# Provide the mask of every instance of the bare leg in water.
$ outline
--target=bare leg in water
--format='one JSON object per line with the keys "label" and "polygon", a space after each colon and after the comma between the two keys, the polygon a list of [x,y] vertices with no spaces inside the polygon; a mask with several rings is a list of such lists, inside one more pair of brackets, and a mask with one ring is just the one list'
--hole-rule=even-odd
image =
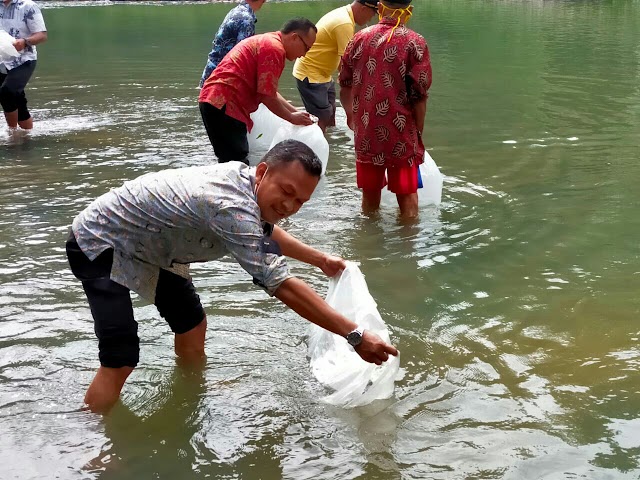
{"label": "bare leg in water", "polygon": [[[98,370],[86,393],[84,401],[92,412],[106,414],[118,400],[122,389],[127,378],[134,371],[133,367],[112,368],[101,366]],[[179,359],[180,366],[202,366],[206,361],[204,346],[207,322],[205,317],[202,322],[188,332],[181,334],[175,334],[174,345],[175,352]]]}

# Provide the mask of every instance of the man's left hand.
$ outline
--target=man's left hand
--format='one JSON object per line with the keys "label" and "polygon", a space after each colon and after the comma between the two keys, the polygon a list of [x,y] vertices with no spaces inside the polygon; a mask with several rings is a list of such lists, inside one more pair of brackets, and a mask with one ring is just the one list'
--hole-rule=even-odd
{"label": "man's left hand", "polygon": [[323,263],[319,267],[328,277],[332,277],[336,275],[346,268],[346,263],[344,259],[336,256],[326,255]]}
{"label": "man's left hand", "polygon": [[305,111],[299,111],[291,113],[290,122],[291,124],[305,126],[315,124],[310,115],[310,114]]}

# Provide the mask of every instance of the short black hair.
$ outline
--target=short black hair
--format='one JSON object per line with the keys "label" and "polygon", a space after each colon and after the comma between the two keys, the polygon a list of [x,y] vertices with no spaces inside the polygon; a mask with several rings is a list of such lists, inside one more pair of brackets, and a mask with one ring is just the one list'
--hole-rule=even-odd
{"label": "short black hair", "polygon": [[320,160],[311,148],[304,143],[297,140],[288,139],[278,143],[267,152],[261,161],[266,163],[270,167],[276,168],[281,165],[290,163],[297,160],[301,163],[305,171],[311,175],[319,178],[322,173],[322,164]]}
{"label": "short black hair", "polygon": [[280,31],[283,34],[287,34],[293,32],[301,33],[302,34],[307,34],[312,28],[317,34],[317,28],[314,23],[306,18],[302,17],[297,17],[287,21],[281,28]]}

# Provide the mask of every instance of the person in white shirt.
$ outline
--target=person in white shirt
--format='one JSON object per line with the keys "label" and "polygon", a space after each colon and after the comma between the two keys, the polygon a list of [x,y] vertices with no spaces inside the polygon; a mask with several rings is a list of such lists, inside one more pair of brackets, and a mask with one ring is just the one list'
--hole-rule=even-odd
{"label": "person in white shirt", "polygon": [[43,17],[39,7],[31,0],[3,0],[0,6],[0,30],[4,30],[15,39],[13,45],[20,55],[0,63],[0,103],[2,107],[7,125],[11,129],[15,129],[19,126],[23,129],[29,131],[33,128],[33,121],[27,106],[27,100],[24,90],[36,67],[37,57],[36,45],[40,44],[46,41],[48,37]]}

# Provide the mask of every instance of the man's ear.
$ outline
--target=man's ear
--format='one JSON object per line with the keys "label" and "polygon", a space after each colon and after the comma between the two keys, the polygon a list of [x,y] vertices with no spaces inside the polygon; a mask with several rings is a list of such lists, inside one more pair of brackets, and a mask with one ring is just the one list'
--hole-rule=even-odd
{"label": "man's ear", "polygon": [[268,166],[265,162],[261,162],[257,165],[256,170],[256,183],[260,183],[265,174],[268,167]]}

